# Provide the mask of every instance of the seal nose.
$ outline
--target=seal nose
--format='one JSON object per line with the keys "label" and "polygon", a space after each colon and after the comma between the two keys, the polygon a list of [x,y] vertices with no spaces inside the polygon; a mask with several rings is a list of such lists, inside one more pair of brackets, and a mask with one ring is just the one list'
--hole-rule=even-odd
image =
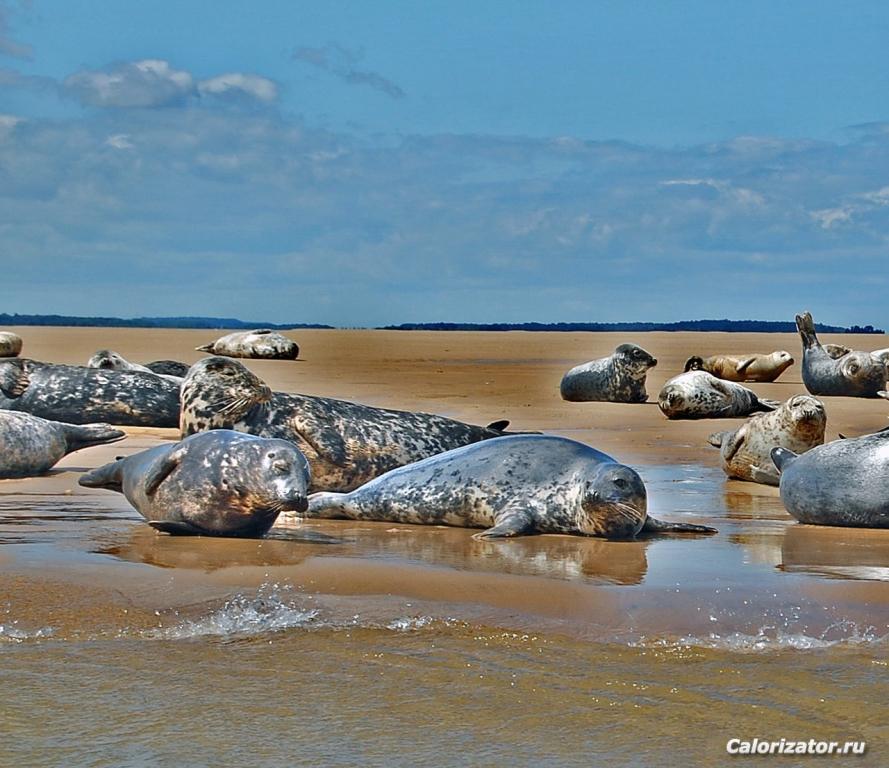
{"label": "seal nose", "polygon": [[258,398],[259,402],[263,403],[267,403],[271,401],[272,397],[272,392],[271,388],[267,385],[263,384],[259,389]]}

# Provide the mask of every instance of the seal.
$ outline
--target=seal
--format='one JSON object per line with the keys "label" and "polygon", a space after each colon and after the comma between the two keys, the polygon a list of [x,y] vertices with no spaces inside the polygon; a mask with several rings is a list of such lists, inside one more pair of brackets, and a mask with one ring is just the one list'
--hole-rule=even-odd
{"label": "seal", "polygon": [[779,475],[771,459],[771,448],[782,447],[801,454],[823,443],[826,425],[826,414],[823,404],[815,398],[807,395],[799,395],[790,398],[774,412],[754,415],[736,430],[716,433],[709,437],[709,443],[720,449],[722,468],[729,477],[777,486],[779,482]]}
{"label": "seal", "polygon": [[560,389],[563,400],[574,402],[603,401],[629,403],[642,403],[647,401],[648,395],[644,385],[648,370],[657,364],[657,360],[640,347],[632,344],[622,344],[616,348],[613,354],[607,357],[597,359],[575,367],[568,371],[561,380]]}
{"label": "seal", "polygon": [[796,316],[796,324],[801,337],[803,349],[802,380],[807,390],[814,395],[868,397],[878,397],[878,392],[885,389],[887,372],[885,364],[867,352],[851,351],[835,359],[825,350],[818,340],[811,314],[807,312]]}
{"label": "seal", "polygon": [[179,386],[154,374],[129,371],[102,370],[77,366],[57,365],[20,358],[0,361],[0,409],[26,412],[47,419],[74,424],[104,422],[117,425],[175,427],[179,420]]}
{"label": "seal", "polygon": [[172,360],[160,360],[147,363],[146,366],[151,371],[157,374],[173,376],[184,378],[188,371],[190,366],[183,362]]}
{"label": "seal", "polygon": [[21,352],[23,344],[22,338],[16,334],[11,332],[0,332],[0,358],[11,357],[17,357]]}
{"label": "seal", "polygon": [[117,352],[110,350],[99,350],[87,361],[87,367],[99,369],[123,371],[136,371],[160,376],[180,385],[184,377],[160,373],[147,366],[131,362],[127,360]]}
{"label": "seal", "polygon": [[787,511],[800,522],[809,524],[857,527],[889,527],[889,431],[850,439],[838,440],[816,447],[801,455],[778,446],[771,451],[773,461],[780,472],[780,496]]}
{"label": "seal", "polygon": [[266,439],[226,430],[217,430],[192,436],[172,445],[161,445],[105,465],[82,476],[79,480],[80,486],[120,491],[153,528],[172,534],[248,537],[265,535],[282,510],[305,511],[309,473],[308,463],[296,447],[284,440]]}
{"label": "seal", "polygon": [[676,532],[713,533],[714,529],[697,525],[663,522],[647,516],[647,495],[642,479],[633,469],[580,442],[557,436],[524,434],[508,436],[458,448],[391,471],[349,493],[319,493],[309,496],[308,518],[339,518],[487,529],[474,536],[483,539],[517,536],[534,533],[558,533],[629,540],[641,532]]}
{"label": "seal", "polygon": [[75,425],[46,420],[29,414],[10,411],[0,411],[0,479],[31,477],[45,473],[66,455],[84,448],[116,442],[125,438],[126,434],[105,424]]}
{"label": "seal", "polygon": [[298,356],[300,350],[297,344],[281,334],[268,329],[259,329],[250,331],[231,333],[211,343],[197,347],[196,350],[229,357],[240,358],[295,360]]}
{"label": "seal", "polygon": [[703,370],[719,378],[735,382],[749,381],[754,382],[774,382],[795,361],[788,351],[779,350],[768,354],[753,354],[744,356],[726,355],[717,355],[704,358],[699,356],[690,357],[685,364],[684,371]]}
{"label": "seal", "polygon": [[667,419],[690,419],[746,417],[756,412],[771,411],[780,406],[777,401],[759,398],[754,392],[738,384],[720,379],[705,371],[690,371],[672,378],[665,383],[658,396],[658,406]]}
{"label": "seal", "polygon": [[290,440],[304,452],[312,467],[312,490],[348,491],[389,470],[456,447],[503,435],[508,422],[496,422],[486,427],[472,425],[436,415],[383,409],[341,400],[299,394],[273,393],[266,384],[236,360],[211,356],[192,366],[182,385],[182,405],[180,429],[183,436],[211,429],[233,429],[251,434]]}

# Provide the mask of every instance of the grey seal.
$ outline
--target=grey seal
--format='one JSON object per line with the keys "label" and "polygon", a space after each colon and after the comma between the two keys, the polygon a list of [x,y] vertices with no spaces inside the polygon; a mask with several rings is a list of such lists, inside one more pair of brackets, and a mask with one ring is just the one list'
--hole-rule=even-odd
{"label": "grey seal", "polygon": [[177,427],[179,419],[179,386],[154,374],[129,371],[103,370],[77,366],[57,365],[20,358],[0,361],[0,409],[26,412],[43,418],[74,424],[105,422],[118,425],[168,427]]}
{"label": "grey seal", "polygon": [[789,399],[773,412],[753,415],[738,430],[715,433],[709,437],[710,444],[720,449],[722,468],[729,477],[777,486],[779,482],[779,475],[771,459],[771,448],[782,447],[801,454],[823,443],[827,419],[823,404],[815,398],[807,395],[797,395]]}
{"label": "grey seal", "polygon": [[306,510],[309,473],[308,462],[295,446],[284,440],[266,439],[226,430],[218,430],[192,436],[177,443],[155,447],[105,465],[82,476],[79,481],[80,486],[120,491],[153,528],[174,534],[247,537],[261,536],[269,530],[282,510],[301,511]]}
{"label": "grey seal", "polygon": [[297,358],[299,353],[299,348],[297,344],[281,334],[268,329],[259,329],[250,331],[232,333],[218,339],[214,342],[197,347],[196,350],[229,357],[263,359],[280,359],[293,360]]}
{"label": "grey seal", "polygon": [[168,374],[160,373],[148,366],[130,362],[117,352],[105,349],[97,351],[87,362],[87,367],[91,368],[122,371],[136,371],[161,376],[181,386],[183,376],[177,376]]}
{"label": "grey seal", "polygon": [[23,344],[22,338],[16,334],[11,332],[0,332],[0,358],[9,357],[17,357],[21,352]]}
{"label": "grey seal", "polygon": [[737,382],[747,381],[756,382],[773,382],[795,361],[788,351],[778,350],[768,354],[753,354],[741,356],[733,355],[716,355],[708,357],[692,356],[685,363],[684,371],[703,370],[721,379]]}
{"label": "grey seal", "polygon": [[184,362],[172,360],[158,360],[146,363],[145,366],[153,373],[178,377],[183,378],[187,373],[190,366]]}
{"label": "grey seal", "polygon": [[226,428],[263,436],[291,440],[303,451],[312,466],[312,490],[348,491],[391,469],[456,447],[502,435],[508,422],[497,422],[485,428],[435,415],[385,409],[334,399],[299,394],[273,393],[266,384],[236,360],[212,356],[193,365],[183,383],[180,429],[183,436],[210,429]]}
{"label": "grey seal", "polygon": [[808,524],[859,527],[889,527],[889,432],[830,442],[799,455],[784,448],[772,449],[772,458],[780,473],[780,493],[783,504],[789,513],[800,522]]}
{"label": "grey seal", "polygon": [[43,419],[30,414],[11,411],[0,411],[0,479],[31,477],[45,473],[66,455],[84,448],[116,442],[125,438],[126,434],[105,424],[74,425]]}
{"label": "grey seal", "polygon": [[759,398],[754,392],[738,384],[720,379],[704,371],[690,371],[669,379],[664,385],[658,396],[658,406],[668,419],[692,419],[746,417],[756,412],[771,411],[778,407],[778,401]]}
{"label": "grey seal", "polygon": [[616,348],[612,355],[594,360],[572,368],[563,377],[560,386],[561,395],[564,400],[573,402],[604,401],[630,403],[644,403],[648,397],[645,387],[645,382],[648,370],[657,364],[657,360],[642,348],[632,344],[622,344]]}
{"label": "grey seal", "polygon": [[634,470],[583,443],[553,435],[512,435],[458,448],[388,472],[349,493],[318,493],[310,496],[307,517],[338,518],[487,529],[474,535],[478,538],[510,537],[534,533],[559,533],[619,539],[633,538],[641,532],[680,532],[711,533],[715,530],[704,526],[657,521],[647,515],[647,494],[642,480]]}
{"label": "grey seal", "polygon": [[867,352],[850,351],[835,359],[825,349],[818,340],[811,314],[807,312],[796,316],[796,323],[801,337],[803,348],[802,379],[807,390],[813,395],[871,397],[876,397],[879,391],[885,389],[887,371],[884,363]]}

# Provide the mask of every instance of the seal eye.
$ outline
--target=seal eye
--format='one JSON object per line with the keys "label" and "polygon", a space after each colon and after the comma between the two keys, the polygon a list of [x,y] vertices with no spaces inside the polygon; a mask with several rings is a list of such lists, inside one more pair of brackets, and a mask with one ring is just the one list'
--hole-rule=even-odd
{"label": "seal eye", "polygon": [[619,488],[627,488],[627,481],[622,478],[618,477],[613,479],[613,484]]}

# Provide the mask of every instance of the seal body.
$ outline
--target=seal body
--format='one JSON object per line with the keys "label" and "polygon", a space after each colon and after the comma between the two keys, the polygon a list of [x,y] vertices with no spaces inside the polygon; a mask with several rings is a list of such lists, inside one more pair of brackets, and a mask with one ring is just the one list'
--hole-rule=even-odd
{"label": "seal body", "polygon": [[282,510],[305,511],[310,470],[305,458],[294,445],[286,441],[265,439],[226,430],[219,430],[192,436],[176,444],[158,446],[108,464],[82,476],[78,482],[85,487],[120,491],[153,528],[173,534],[197,534],[219,536],[260,536],[267,532]]}
{"label": "seal body", "polygon": [[299,348],[297,344],[281,334],[268,329],[258,329],[252,331],[232,333],[224,336],[212,343],[197,347],[197,351],[202,351],[224,356],[239,358],[272,359],[281,359],[292,360],[298,358]]}
{"label": "seal body", "polygon": [[821,345],[815,332],[814,324],[811,314],[807,312],[796,316],[796,323],[801,337],[803,349],[802,380],[807,390],[814,395],[869,397],[876,397],[880,391],[885,389],[887,370],[882,360],[867,352],[850,351],[835,358]]}
{"label": "seal body", "polygon": [[9,357],[17,357],[21,352],[23,344],[21,337],[14,333],[10,332],[0,332],[0,358]]}
{"label": "seal body", "polygon": [[823,444],[826,425],[826,416],[823,404],[815,398],[807,395],[799,395],[789,399],[780,407],[773,412],[754,415],[737,430],[717,433],[709,437],[710,444],[720,449],[722,468],[729,477],[777,486],[779,482],[779,474],[771,458],[771,450],[775,447],[782,447],[799,454]]}
{"label": "seal body", "polygon": [[310,496],[307,517],[338,518],[487,529],[475,536],[482,538],[508,537],[534,533],[557,533],[631,539],[643,530],[666,531],[713,532],[702,526],[664,523],[647,517],[645,486],[637,473],[609,456],[577,441],[550,435],[512,435],[455,449],[388,472],[349,493],[318,493]]}
{"label": "seal body", "polygon": [[780,496],[787,511],[800,522],[808,524],[859,527],[889,527],[889,433],[877,433],[861,437],[835,441],[816,447],[800,456],[783,448],[773,448],[772,457],[780,472]]}
{"label": "seal body", "polygon": [[665,383],[658,396],[658,406],[668,419],[688,419],[745,417],[754,413],[774,410],[780,404],[776,401],[761,399],[752,391],[738,384],[720,379],[705,371],[689,371],[670,379]]}
{"label": "seal body", "polygon": [[258,378],[237,361],[219,357],[205,358],[192,366],[182,385],[182,407],[180,427],[183,436],[210,429],[233,429],[251,434],[291,440],[304,452],[312,467],[312,490],[348,491],[393,468],[460,446],[503,435],[507,422],[498,422],[487,427],[477,426],[435,415],[384,409],[333,399],[297,394],[274,393]]}
{"label": "seal body", "polygon": [[44,418],[74,424],[105,422],[118,425],[176,427],[179,419],[179,386],[154,374],[130,371],[103,370],[76,366],[48,364],[26,359],[0,360],[0,409],[26,412]]}
{"label": "seal body", "polygon": [[646,401],[648,396],[645,387],[645,382],[648,370],[657,364],[657,360],[640,347],[632,344],[622,344],[616,348],[612,355],[591,361],[573,368],[566,373],[561,381],[560,390],[562,398],[567,401],[577,402],[592,401],[604,401],[630,403],[641,403]]}
{"label": "seal body", "polygon": [[153,373],[178,377],[183,378],[187,373],[190,366],[183,362],[172,360],[159,360],[147,363],[146,367]]}
{"label": "seal body", "polygon": [[789,367],[795,362],[789,352],[780,350],[767,354],[753,354],[744,356],[726,355],[718,355],[707,357],[693,356],[686,361],[684,371],[702,370],[722,379],[737,382],[749,381],[754,382],[773,382]]}
{"label": "seal body", "polygon": [[11,411],[0,411],[0,479],[31,477],[45,473],[67,454],[84,448],[116,442],[126,437],[125,433],[106,424],[75,425],[46,420],[29,414]]}
{"label": "seal body", "polygon": [[130,362],[117,352],[110,350],[100,350],[93,355],[87,362],[87,367],[101,369],[123,371],[134,371],[161,376],[181,386],[182,376],[160,373],[148,366]]}

